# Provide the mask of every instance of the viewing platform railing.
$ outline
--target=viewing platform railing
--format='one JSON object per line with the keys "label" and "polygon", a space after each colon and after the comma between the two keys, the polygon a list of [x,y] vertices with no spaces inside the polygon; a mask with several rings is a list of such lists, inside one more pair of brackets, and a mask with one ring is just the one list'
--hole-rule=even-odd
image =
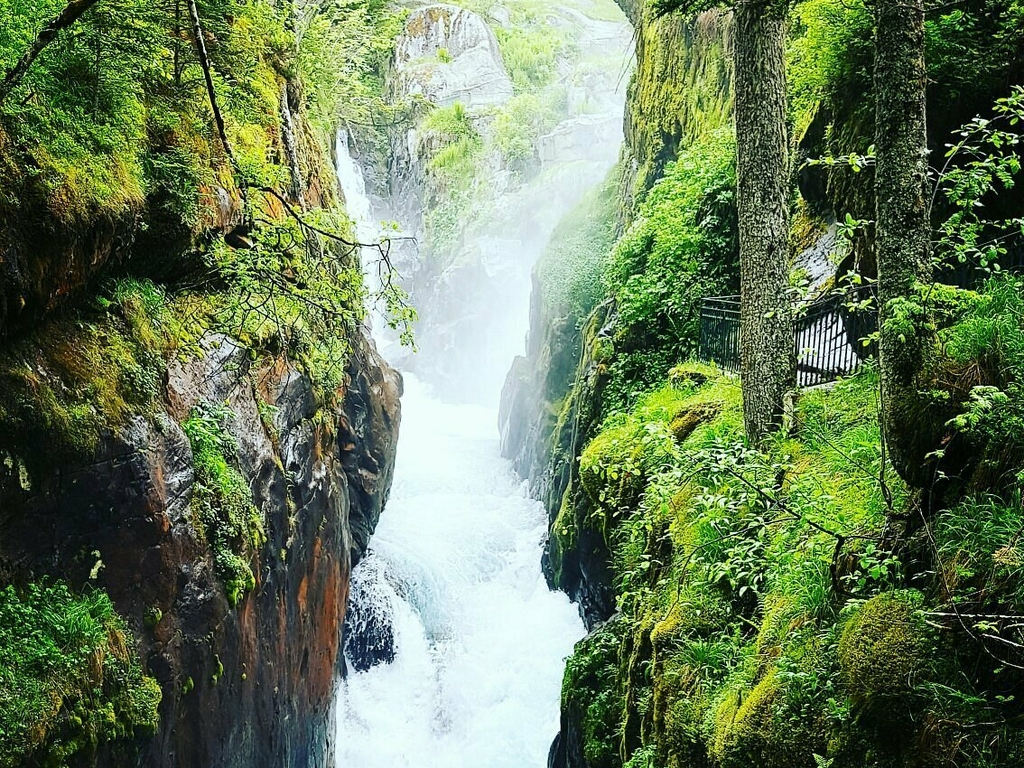
{"label": "viewing platform railing", "polygon": [[[809,387],[826,384],[853,373],[868,359],[875,355],[876,343],[864,343],[877,332],[878,318],[873,285],[864,285],[831,294],[815,301],[798,305],[795,309],[796,317],[795,337],[798,387]],[[719,296],[703,300],[701,315],[699,357],[702,361],[715,363],[725,370],[736,373],[741,371],[740,342],[740,296]],[[936,271],[936,281],[947,284],[973,289],[992,276],[991,272],[973,264],[965,264]],[[999,260],[1002,272],[1024,273],[1024,245],[1016,244]]]}
{"label": "viewing platform railing", "polygon": [[[874,351],[874,345],[864,343],[877,329],[877,316],[871,286],[861,286],[795,308],[796,320],[795,346],[798,386],[807,387],[825,384],[856,371]],[[706,299],[702,305],[699,356],[702,361],[715,363],[725,370],[740,373],[740,296],[723,296]]]}

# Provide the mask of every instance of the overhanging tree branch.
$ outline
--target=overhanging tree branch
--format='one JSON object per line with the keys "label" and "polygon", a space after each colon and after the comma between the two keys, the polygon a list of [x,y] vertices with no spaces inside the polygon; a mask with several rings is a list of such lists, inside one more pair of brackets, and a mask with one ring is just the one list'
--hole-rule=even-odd
{"label": "overhanging tree branch", "polygon": [[209,100],[219,137],[223,146],[242,197],[243,211],[248,212],[248,203],[247,184],[230,144],[226,131],[226,125],[218,104],[211,66],[205,43],[205,38],[197,6],[195,0],[187,0],[191,19],[194,42],[200,66],[203,71]]}
{"label": "overhanging tree branch", "polygon": [[71,0],[62,12],[44,27],[39,33],[31,45],[12,68],[8,71],[0,85],[0,102],[1,104],[22,79],[33,63],[42,52],[57,36],[60,32],[72,25],[99,0]]}

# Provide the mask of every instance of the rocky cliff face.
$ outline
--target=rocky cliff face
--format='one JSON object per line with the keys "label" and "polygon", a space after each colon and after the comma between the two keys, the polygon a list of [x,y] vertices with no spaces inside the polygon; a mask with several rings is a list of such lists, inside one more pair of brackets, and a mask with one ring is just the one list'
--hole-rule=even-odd
{"label": "rocky cliff face", "polygon": [[673,160],[681,148],[702,135],[730,124],[733,99],[732,91],[731,14],[721,11],[707,11],[692,21],[676,14],[657,19],[648,4],[617,0],[636,26],[636,52],[637,68],[629,86],[625,124],[626,139],[623,154],[623,213],[628,222],[635,201],[644,195],[661,175],[667,162]]}
{"label": "rocky cliff face", "polygon": [[[142,658],[163,689],[160,732],[142,747],[139,766],[328,766],[332,764],[333,695],[342,664],[341,637],[351,567],[363,552],[389,493],[400,414],[401,381],[364,337],[358,341],[335,405],[318,405],[309,377],[282,358],[253,364],[248,350],[223,335],[203,338],[199,357],[169,366],[158,408],[105,435],[92,462],[63,467],[30,485],[8,475],[0,488],[0,570],[7,578],[57,576],[76,584],[92,583],[108,592],[134,632]],[[232,460],[251,490],[266,539],[249,557],[256,585],[233,607],[217,574],[216,554],[200,531],[192,508],[197,488],[196,460],[181,424],[203,403],[224,404],[224,428],[238,448]]]}
{"label": "rocky cliff face", "polygon": [[449,106],[457,102],[471,108],[494,106],[507,102],[513,95],[512,83],[505,68],[496,37],[482,17],[475,13],[452,5],[437,4],[414,11],[407,21],[406,30],[397,43],[394,62],[395,72],[393,87],[401,96],[419,96],[438,106]]}
{"label": "rocky cliff face", "polygon": [[[502,371],[511,352],[521,346],[528,306],[512,297],[527,296],[531,269],[561,218],[588,188],[598,183],[614,163],[621,138],[622,94],[620,74],[630,54],[630,29],[624,20],[607,21],[607,8],[592,17],[574,8],[555,6],[525,11],[516,2],[495,4],[483,15],[440,3],[417,10],[409,18],[398,42],[389,88],[396,102],[426,100],[430,106],[413,124],[394,131],[385,199],[379,200],[380,218],[396,218],[406,232],[417,235],[418,247],[404,249],[395,256],[421,316],[416,338],[423,355],[405,363],[447,396],[485,401],[501,386],[500,376],[487,379],[487,371]],[[429,113],[458,107],[471,140],[457,149],[467,151],[457,172],[438,168],[438,155],[452,147],[430,129]],[[533,53],[518,55],[529,60],[550,44],[551,29],[570,42],[554,59],[549,83],[524,82],[522,63],[504,54],[498,40],[522,41]],[[525,142],[529,156],[510,158],[508,142]],[[542,124],[546,127],[535,137],[530,135]]]}

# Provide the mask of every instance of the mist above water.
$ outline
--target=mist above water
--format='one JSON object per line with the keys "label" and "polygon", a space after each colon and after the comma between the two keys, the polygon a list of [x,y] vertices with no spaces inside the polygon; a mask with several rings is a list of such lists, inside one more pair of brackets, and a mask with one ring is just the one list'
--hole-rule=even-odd
{"label": "mist above water", "polygon": [[[577,610],[564,594],[549,590],[540,565],[548,517],[500,455],[496,409],[504,377],[514,356],[523,352],[528,328],[532,270],[560,219],[610,170],[618,155],[625,79],[618,70],[576,96],[599,104],[602,117],[582,114],[568,118],[537,150],[544,163],[537,176],[524,183],[508,183],[496,194],[485,178],[479,182],[492,216],[465,224],[457,254],[447,254],[439,271],[435,254],[404,253],[399,262],[424,322],[417,328],[418,356],[401,351],[376,317],[374,334],[388,359],[405,374],[406,390],[395,480],[390,498],[366,556],[353,572],[347,650],[349,674],[341,683],[337,703],[337,764],[345,768],[544,768],[552,739],[558,731],[560,691],[565,659],[585,632]],[[338,134],[338,176],[360,240],[373,242],[379,234],[378,220],[396,218],[401,201],[383,201],[383,210],[375,209],[346,134]],[[622,67],[630,52],[620,24],[587,20],[578,14],[585,45],[624,48],[611,66]]]}

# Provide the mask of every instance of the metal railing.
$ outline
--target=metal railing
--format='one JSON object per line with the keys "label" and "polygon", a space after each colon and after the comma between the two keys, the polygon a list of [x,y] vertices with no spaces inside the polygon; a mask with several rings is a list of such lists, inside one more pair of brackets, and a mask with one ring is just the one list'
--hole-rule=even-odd
{"label": "metal railing", "polygon": [[[803,388],[829,383],[854,372],[874,353],[874,344],[865,345],[864,340],[871,336],[877,328],[877,315],[872,298],[872,286],[862,286],[796,307],[796,331],[794,340],[797,363],[797,384]],[[699,356],[704,362],[714,362],[727,371],[739,373],[741,368],[740,345],[740,296],[706,298],[702,305]]]}
{"label": "metal railing", "polygon": [[[877,304],[874,300],[874,286],[865,285],[832,294],[813,302],[796,306],[796,335],[797,382],[799,387],[810,387],[829,383],[854,372],[876,352],[876,344],[864,342],[875,334],[878,325]],[[739,373],[741,369],[740,344],[740,296],[720,296],[704,300],[702,307],[699,358],[705,362],[714,362],[727,371]],[[967,263],[937,270],[936,282],[975,289],[993,274],[976,264]],[[999,260],[1003,272],[1024,273],[1024,245],[1017,240]]]}
{"label": "metal railing", "polygon": [[706,362],[714,362],[724,369],[736,374],[740,373],[740,296],[725,296],[705,299],[701,311],[699,353],[700,359]]}

